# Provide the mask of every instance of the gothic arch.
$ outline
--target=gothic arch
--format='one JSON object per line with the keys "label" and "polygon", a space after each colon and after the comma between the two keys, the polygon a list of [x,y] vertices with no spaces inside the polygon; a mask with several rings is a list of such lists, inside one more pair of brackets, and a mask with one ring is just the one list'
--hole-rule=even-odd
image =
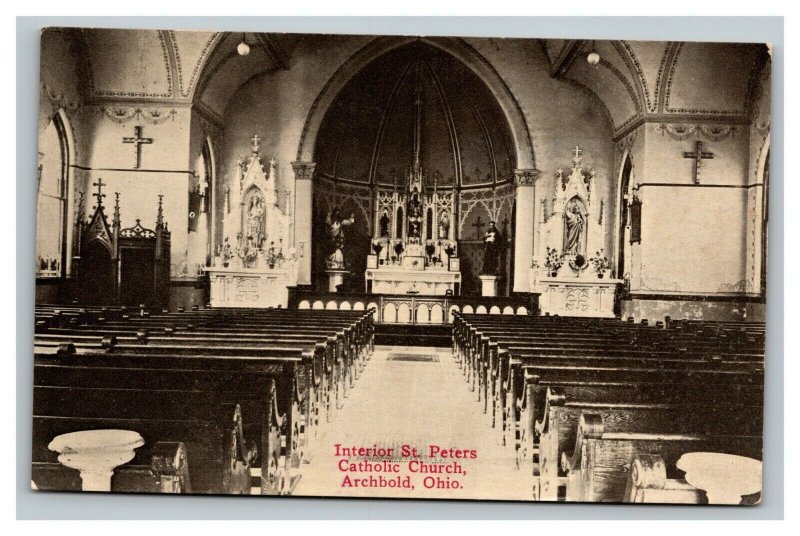
{"label": "gothic arch", "polygon": [[632,177],[633,163],[629,150],[626,150],[622,157],[619,174],[617,194],[617,205],[616,224],[617,238],[615,246],[616,248],[616,261],[617,277],[622,277],[625,272],[626,231],[628,224],[629,226],[626,196],[630,189],[630,182]]}
{"label": "gothic arch", "polygon": [[312,105],[302,131],[297,153],[297,162],[313,162],[317,137],[325,115],[337,96],[351,78],[378,57],[400,46],[417,41],[421,41],[438,48],[458,59],[470,68],[486,85],[497,100],[510,126],[517,159],[517,167],[524,169],[536,169],[535,159],[527,123],[520,107],[505,82],[486,59],[461,39],[450,37],[429,37],[386,36],[375,39],[357,52],[341,66],[328,81]]}

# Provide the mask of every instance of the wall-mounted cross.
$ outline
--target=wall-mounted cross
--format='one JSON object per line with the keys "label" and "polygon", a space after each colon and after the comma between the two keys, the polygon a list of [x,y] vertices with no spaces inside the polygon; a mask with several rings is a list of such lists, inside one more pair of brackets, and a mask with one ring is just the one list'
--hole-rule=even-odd
{"label": "wall-mounted cross", "polygon": [[102,199],[107,195],[102,193],[102,187],[108,185],[104,183],[100,177],[97,182],[92,185],[97,187],[97,192],[92,194],[97,200],[98,206],[102,205]]}
{"label": "wall-mounted cross", "polygon": [[574,160],[578,160],[583,151],[576,145],[575,149],[574,150]]}
{"label": "wall-mounted cross", "polygon": [[478,216],[475,221],[472,225],[476,230],[476,236],[481,237],[482,235],[482,229],[485,225],[486,224],[482,221],[480,216]]}
{"label": "wall-mounted cross", "polygon": [[703,142],[698,140],[695,144],[695,152],[683,152],[683,158],[690,158],[694,160],[694,165],[693,178],[694,184],[699,184],[699,177],[703,158],[704,159],[713,159],[714,154],[709,152],[703,152],[702,148],[703,146]]}
{"label": "wall-mounted cross", "polygon": [[134,137],[123,137],[123,143],[130,144],[134,144],[135,150],[135,158],[134,169],[138,169],[140,167],[141,145],[144,144],[153,144],[153,138],[146,138],[142,137],[142,126],[134,126]]}
{"label": "wall-mounted cross", "polygon": [[261,138],[257,135],[259,134],[255,134],[251,139],[251,148],[253,153],[258,153],[260,148],[260,144]]}

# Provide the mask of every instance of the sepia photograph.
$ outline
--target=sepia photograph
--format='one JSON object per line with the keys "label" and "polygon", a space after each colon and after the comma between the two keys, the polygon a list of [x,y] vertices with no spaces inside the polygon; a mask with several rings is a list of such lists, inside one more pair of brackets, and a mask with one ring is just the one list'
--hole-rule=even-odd
{"label": "sepia photograph", "polygon": [[430,35],[379,35],[45,26],[40,31],[38,146],[35,209],[35,289],[30,486],[34,491],[500,501],[754,506],[762,503],[764,448],[764,388],[771,132],[772,44],[761,42],[610,40]]}

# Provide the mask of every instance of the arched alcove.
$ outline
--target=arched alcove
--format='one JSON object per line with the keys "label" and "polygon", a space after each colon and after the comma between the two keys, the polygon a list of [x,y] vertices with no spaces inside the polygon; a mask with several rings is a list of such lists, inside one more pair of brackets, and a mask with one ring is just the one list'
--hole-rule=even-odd
{"label": "arched alcove", "polygon": [[[413,41],[389,50],[373,60],[352,76],[330,103],[317,131],[312,159],[316,164],[314,176],[314,211],[317,215],[313,233],[315,282],[322,279],[325,240],[323,218],[336,207],[346,217],[354,213],[356,222],[346,230],[345,258],[355,279],[350,290],[363,290],[362,275],[377,219],[373,211],[376,192],[401,187],[417,156],[425,175],[423,187],[427,191],[446,189],[456,194],[456,236],[459,241],[464,293],[479,292],[478,274],[482,265],[483,233],[493,219],[505,238],[501,261],[504,266],[510,261],[512,210],[515,192],[513,181],[515,169],[519,167],[514,133],[503,107],[491,89],[469,64],[430,43]],[[434,215],[424,214],[432,222]]]}
{"label": "arched alcove", "polygon": [[617,276],[622,278],[625,273],[626,258],[627,250],[626,229],[629,224],[628,209],[628,194],[630,187],[630,182],[633,165],[631,159],[630,154],[625,152],[620,178],[618,209],[618,231],[617,250],[618,254],[617,265]]}
{"label": "arched alcove", "polygon": [[62,110],[54,114],[41,136],[39,148],[39,159],[37,183],[37,220],[36,225],[37,277],[61,277],[66,275],[68,262],[70,257],[71,238],[70,228],[72,199],[70,173],[70,148],[67,119]]}

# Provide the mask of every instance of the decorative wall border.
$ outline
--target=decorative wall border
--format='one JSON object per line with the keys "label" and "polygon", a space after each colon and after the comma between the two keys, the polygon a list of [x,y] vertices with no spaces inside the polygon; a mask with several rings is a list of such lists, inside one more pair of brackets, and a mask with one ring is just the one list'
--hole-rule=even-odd
{"label": "decorative wall border", "polygon": [[655,133],[665,134],[677,141],[681,141],[695,137],[704,137],[712,141],[717,142],[721,141],[730,137],[735,137],[739,130],[737,125],[724,125],[696,124],[697,125],[682,123],[655,123],[654,127]]}

